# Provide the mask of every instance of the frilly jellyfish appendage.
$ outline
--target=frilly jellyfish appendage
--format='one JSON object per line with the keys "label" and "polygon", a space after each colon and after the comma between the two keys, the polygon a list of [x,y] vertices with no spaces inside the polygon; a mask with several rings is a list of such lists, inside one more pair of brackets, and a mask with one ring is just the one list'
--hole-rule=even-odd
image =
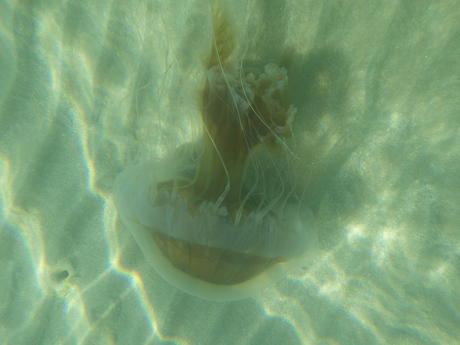
{"label": "frilly jellyfish appendage", "polygon": [[276,161],[285,151],[279,148],[290,134],[290,129],[296,109],[287,102],[286,91],[288,80],[286,70],[274,64],[267,64],[263,70],[247,72],[230,63],[233,41],[228,28],[221,16],[215,14],[214,21],[215,38],[202,97],[203,138],[190,150],[176,150],[169,159],[148,162],[127,168],[116,180],[115,201],[124,224],[129,228],[147,260],[163,278],[173,285],[193,295],[215,300],[231,300],[250,296],[283,276],[288,268],[300,260],[307,250],[315,246],[312,215],[308,208],[301,206],[300,195],[292,189],[284,188],[282,179],[274,182],[262,176],[273,174],[256,159],[259,151],[267,152]]}

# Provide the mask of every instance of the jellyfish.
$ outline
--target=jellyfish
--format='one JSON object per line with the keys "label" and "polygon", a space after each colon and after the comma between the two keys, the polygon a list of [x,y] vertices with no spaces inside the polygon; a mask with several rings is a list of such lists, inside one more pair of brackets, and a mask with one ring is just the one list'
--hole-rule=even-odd
{"label": "jellyfish", "polygon": [[290,268],[301,263],[306,253],[315,247],[315,235],[312,212],[302,202],[303,189],[299,192],[287,176],[292,155],[285,143],[290,135],[296,110],[289,102],[287,95],[287,70],[273,63],[258,67],[245,68],[241,62],[237,63],[232,58],[235,45],[233,33],[221,10],[213,8],[213,42],[206,68],[206,80],[201,95],[201,113],[203,133],[198,141],[186,144],[171,152],[168,157],[138,164],[125,169],[115,181],[115,202],[123,223],[129,229],[147,261],[169,283],[190,294],[210,300],[233,300],[251,296],[283,277]]}

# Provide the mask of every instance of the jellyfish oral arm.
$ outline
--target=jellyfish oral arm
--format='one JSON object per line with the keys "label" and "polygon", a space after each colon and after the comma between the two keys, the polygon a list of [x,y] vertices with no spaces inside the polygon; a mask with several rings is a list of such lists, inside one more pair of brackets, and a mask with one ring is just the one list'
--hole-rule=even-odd
{"label": "jellyfish oral arm", "polygon": [[[280,143],[290,135],[290,128],[296,109],[286,101],[287,71],[273,64],[266,64],[263,69],[247,73],[241,64],[232,63],[230,58],[234,48],[234,40],[229,26],[221,12],[213,8],[214,24],[213,47],[207,67],[207,79],[201,94],[202,108],[203,134],[197,145],[199,149],[183,161],[193,162],[193,168],[188,164],[186,169],[180,167],[182,157],[173,150],[171,158],[143,163],[126,169],[117,179],[115,186],[115,201],[123,222],[131,232],[147,260],[161,276],[175,286],[193,295],[211,299],[228,300],[246,297],[255,293],[283,276],[293,262],[300,262],[304,252],[315,246],[311,212],[305,209],[282,186],[275,196],[267,192],[267,185],[248,179],[248,165],[257,148]],[[257,164],[257,169],[264,170],[263,164]],[[267,172],[258,170],[263,176]]]}

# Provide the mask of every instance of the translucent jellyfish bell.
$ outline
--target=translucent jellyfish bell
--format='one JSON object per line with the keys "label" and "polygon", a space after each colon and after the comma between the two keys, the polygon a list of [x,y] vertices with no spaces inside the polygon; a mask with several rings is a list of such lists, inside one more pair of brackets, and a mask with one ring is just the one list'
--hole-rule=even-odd
{"label": "translucent jellyfish bell", "polygon": [[255,212],[238,224],[234,224],[225,207],[216,208],[216,204],[204,203],[196,210],[190,211],[187,200],[173,191],[165,192],[154,187],[166,172],[162,162],[150,162],[126,169],[117,179],[116,203],[124,223],[130,230],[146,259],[161,276],[171,284],[190,294],[207,299],[218,300],[232,300],[250,296],[280,279],[288,272],[291,266],[299,262],[305,250],[315,245],[315,238],[311,231],[312,215],[307,209],[300,213],[296,205],[286,206],[281,214],[274,209],[268,214],[263,211]]}
{"label": "translucent jellyfish bell", "polygon": [[196,143],[190,143],[171,153],[168,158],[158,161],[151,161],[127,168],[117,179],[115,189],[115,201],[123,222],[131,232],[147,260],[160,275],[171,284],[193,295],[214,300],[229,300],[247,297],[281,278],[295,265],[301,263],[305,253],[316,246],[311,212],[300,204],[300,196],[281,179],[283,167],[273,170],[260,157],[264,153],[270,164],[280,159],[280,150],[275,150],[282,138],[289,135],[295,109],[286,103],[287,72],[274,64],[268,64],[261,70],[249,73],[233,66],[228,62],[233,43],[228,27],[219,13],[214,13],[215,38],[202,97],[203,139]]}

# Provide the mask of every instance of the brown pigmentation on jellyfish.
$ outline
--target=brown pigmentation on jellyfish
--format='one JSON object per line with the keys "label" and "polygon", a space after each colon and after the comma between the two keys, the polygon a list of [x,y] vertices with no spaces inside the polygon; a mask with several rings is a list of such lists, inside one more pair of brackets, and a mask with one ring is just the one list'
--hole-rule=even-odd
{"label": "brown pigmentation on jellyfish", "polygon": [[171,153],[169,158],[158,161],[151,161],[127,168],[116,180],[115,201],[123,222],[133,235],[145,257],[158,273],[170,283],[191,294],[209,299],[228,300],[246,297],[282,277],[292,263],[299,262],[304,254],[315,246],[315,235],[312,224],[312,213],[300,203],[303,190],[297,191],[285,172],[290,153],[285,149],[286,139],[290,136],[296,110],[289,102],[286,94],[288,78],[286,69],[270,63],[258,69],[245,70],[242,63],[233,58],[235,39],[221,10],[213,8],[213,44],[206,68],[207,78],[201,95],[203,130],[202,140]]}

